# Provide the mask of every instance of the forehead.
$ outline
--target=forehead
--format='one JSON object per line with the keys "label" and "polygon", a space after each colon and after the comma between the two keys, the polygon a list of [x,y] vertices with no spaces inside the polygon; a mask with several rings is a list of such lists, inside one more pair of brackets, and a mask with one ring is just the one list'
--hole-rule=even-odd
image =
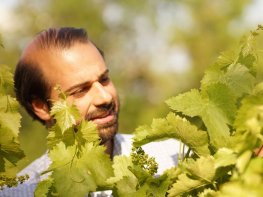
{"label": "forehead", "polygon": [[76,43],[69,48],[64,49],[54,48],[49,49],[41,50],[34,54],[34,59],[38,62],[36,66],[39,66],[43,73],[45,78],[51,86],[60,85],[63,90],[67,89],[77,84],[82,83],[86,81],[93,81],[104,72],[105,72],[106,68],[104,60],[97,48],[90,42],[86,43]]}

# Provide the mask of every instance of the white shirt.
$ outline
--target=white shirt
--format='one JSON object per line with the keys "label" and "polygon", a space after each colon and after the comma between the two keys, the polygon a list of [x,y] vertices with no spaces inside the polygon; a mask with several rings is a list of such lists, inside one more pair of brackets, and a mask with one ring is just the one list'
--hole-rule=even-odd
{"label": "white shirt", "polygon": [[[47,170],[51,162],[46,153],[34,161],[28,166],[21,171],[18,175],[28,174],[30,178],[22,184],[21,184],[16,187],[8,188],[3,189],[5,190],[0,190],[0,197],[34,197],[34,191],[38,183],[39,182],[47,177],[47,175],[41,176],[41,172]],[[154,156],[158,165],[158,170],[157,174],[162,174],[165,170],[177,165],[178,163],[179,152],[180,142],[172,139],[159,142],[154,142],[147,144],[142,147],[146,153],[150,156]],[[114,141],[114,146],[113,155],[125,155],[129,156],[131,151],[132,143],[132,135],[124,134],[116,134]],[[111,196],[111,191],[106,191],[104,192],[95,192],[91,195],[94,197],[105,196]]]}

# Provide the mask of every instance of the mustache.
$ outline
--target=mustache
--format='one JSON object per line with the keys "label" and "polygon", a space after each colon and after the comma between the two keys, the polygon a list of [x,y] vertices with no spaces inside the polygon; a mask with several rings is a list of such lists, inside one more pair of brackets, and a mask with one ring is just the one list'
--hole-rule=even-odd
{"label": "mustache", "polygon": [[106,116],[110,114],[117,113],[116,110],[116,104],[113,102],[112,102],[108,104],[105,104],[99,107],[95,110],[87,114],[85,117],[86,120],[91,120],[97,118]]}

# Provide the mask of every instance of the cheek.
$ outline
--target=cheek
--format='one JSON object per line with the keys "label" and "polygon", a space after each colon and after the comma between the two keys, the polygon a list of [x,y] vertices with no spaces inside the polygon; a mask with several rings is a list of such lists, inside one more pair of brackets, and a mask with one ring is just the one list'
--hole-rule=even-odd
{"label": "cheek", "polygon": [[117,98],[118,96],[117,95],[117,91],[113,83],[111,81],[110,84],[108,86],[108,92],[110,92],[113,98]]}
{"label": "cheek", "polygon": [[113,84],[112,86],[109,91],[110,91],[111,94],[114,101],[116,105],[118,110],[119,110],[119,99],[117,91],[115,87],[114,86]]}
{"label": "cheek", "polygon": [[88,96],[84,96],[82,97],[77,99],[73,99],[74,104],[75,104],[79,111],[81,115],[81,117],[85,117],[88,112],[90,108],[91,104],[90,98]]}

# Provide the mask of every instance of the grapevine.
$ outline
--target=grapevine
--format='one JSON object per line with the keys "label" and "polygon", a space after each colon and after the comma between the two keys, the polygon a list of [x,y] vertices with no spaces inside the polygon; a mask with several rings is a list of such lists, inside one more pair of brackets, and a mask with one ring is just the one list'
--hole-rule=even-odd
{"label": "grapevine", "polygon": [[[15,173],[10,170],[6,167],[10,165],[15,168],[16,164],[20,160],[24,157],[24,153],[20,148],[18,141],[18,136],[20,125],[20,121],[21,117],[18,111],[18,103],[9,93],[13,88],[13,76],[8,67],[0,64],[0,137],[1,135],[0,142],[0,191],[6,187],[13,187],[18,185],[22,183],[29,178],[28,175],[19,176],[17,177]],[[15,171],[18,172],[17,168]]]}
{"label": "grapevine", "polygon": [[[257,75],[260,68],[258,50],[256,43],[256,39],[263,29],[262,25],[242,40],[239,48],[235,51],[222,53],[214,64],[207,69],[201,82],[201,87],[178,95],[167,100],[166,104],[170,107],[171,111],[166,117],[154,119],[151,125],[145,125],[137,128],[133,138],[133,146],[131,156],[118,155],[111,159],[105,152],[105,147],[101,146],[96,125],[86,120],[80,120],[80,115],[75,105],[67,101],[67,95],[63,93],[59,87],[55,87],[61,97],[55,102],[51,110],[51,114],[57,122],[50,128],[47,140],[49,157],[52,162],[50,166],[43,174],[48,173],[49,177],[39,183],[35,191],[35,196],[84,196],[96,191],[112,190],[113,196],[122,197],[137,196],[141,197],[150,196],[160,197],[189,196],[212,197],[248,196],[252,195],[258,197],[263,196],[263,158],[257,157],[254,151],[261,148],[263,141],[263,80]],[[6,178],[5,172],[5,161],[10,161],[13,165],[24,156],[18,145],[16,139],[20,123],[20,117],[17,113],[17,103],[10,95],[6,96],[6,84],[13,84],[10,80],[10,73],[5,70],[0,72],[0,90],[5,91],[0,94],[0,126],[1,138],[6,140],[0,142],[0,187],[5,186],[12,187],[25,181],[28,176]],[[188,152],[178,165],[166,171],[161,176],[156,176],[158,166],[154,159],[145,154],[142,145],[155,141],[163,140],[168,138],[173,138],[180,141],[187,146]],[[15,124],[7,121],[1,113],[15,117]],[[9,145],[14,148],[8,150]],[[5,150],[9,154],[2,154]],[[197,119],[201,124],[196,124]],[[179,154],[184,155],[184,150]],[[6,141],[10,144],[5,146]]]}
{"label": "grapevine", "polygon": [[[54,105],[52,111],[58,123],[51,129],[48,139],[54,147],[49,154],[53,162],[50,168],[53,172],[49,180],[49,188],[45,187],[45,194],[53,187],[61,196],[70,196],[74,194],[80,197],[86,193],[106,189],[112,189],[114,196],[193,196],[226,196],[241,195],[252,192],[257,196],[262,196],[261,187],[263,183],[262,158],[254,157],[253,150],[262,144],[262,113],[263,93],[261,81],[256,81],[257,57],[254,47],[254,40],[262,29],[260,26],[256,31],[253,31],[241,45],[240,49],[232,57],[227,53],[222,54],[213,66],[207,70],[202,80],[200,89],[194,89],[167,100],[168,106],[175,112],[170,112],[165,118],[155,119],[151,126],[140,126],[136,131],[133,141],[133,150],[130,156],[115,156],[112,162],[97,142],[82,141],[85,148],[78,149],[79,144],[75,135],[89,136],[88,132],[84,135],[82,130],[74,131],[73,126],[78,118],[74,105],[67,106],[66,97],[62,96],[60,101]],[[155,176],[157,166],[153,158],[149,158],[140,146],[151,142],[169,138],[174,138],[184,143],[192,153],[180,161],[178,166],[168,170],[160,176]],[[198,117],[202,123],[199,128],[191,121],[191,117]],[[88,169],[88,174],[79,176],[78,171],[82,168]],[[93,157],[91,163],[84,163],[82,158],[89,158]],[[69,155],[58,162],[57,155]],[[98,164],[99,168],[93,161],[103,161],[104,165]],[[96,171],[105,171],[103,175],[97,176]],[[43,191],[41,182],[36,192]],[[68,178],[64,178],[67,171],[72,175]],[[257,179],[256,183],[250,183],[252,178]],[[91,150],[89,157],[84,154]],[[103,177],[103,181],[98,181],[98,177]],[[77,149],[80,154],[74,156]],[[179,112],[185,116],[177,114]]]}

